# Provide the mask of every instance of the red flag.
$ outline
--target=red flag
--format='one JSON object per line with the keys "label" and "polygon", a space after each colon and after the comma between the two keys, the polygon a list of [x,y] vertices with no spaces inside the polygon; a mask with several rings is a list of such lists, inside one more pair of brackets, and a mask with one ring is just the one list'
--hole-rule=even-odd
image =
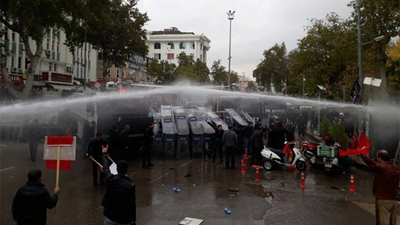
{"label": "red flag", "polygon": [[[71,169],[71,162],[73,161],[65,160],[60,160],[60,170],[70,171]],[[57,167],[57,160],[46,160],[46,168],[51,169],[56,169]]]}
{"label": "red flag", "polygon": [[283,153],[286,154],[290,153],[291,151],[290,146],[290,142],[287,142],[283,150]]}
{"label": "red flag", "polygon": [[340,148],[339,153],[339,154],[341,157],[347,155],[355,155],[360,154],[365,155],[369,154],[370,149],[371,147],[371,143],[368,138],[367,138],[363,132],[361,132],[359,142],[357,149],[348,149],[345,151],[341,150]]}
{"label": "red flag", "polygon": [[356,149],[358,145],[358,137],[356,133],[357,132],[354,132],[352,137],[352,141],[350,145],[351,150],[352,149]]}

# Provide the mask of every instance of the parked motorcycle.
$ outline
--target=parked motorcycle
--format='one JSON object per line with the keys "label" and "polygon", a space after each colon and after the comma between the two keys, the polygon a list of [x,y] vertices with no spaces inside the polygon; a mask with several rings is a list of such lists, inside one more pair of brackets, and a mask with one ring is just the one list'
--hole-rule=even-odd
{"label": "parked motorcycle", "polygon": [[306,169],[306,162],[302,155],[300,149],[296,147],[294,142],[287,144],[285,148],[290,148],[290,153],[291,151],[293,155],[291,160],[286,161],[284,158],[286,154],[291,154],[289,153],[288,153],[283,150],[274,149],[269,147],[264,146],[264,148],[260,154],[264,157],[263,162],[263,167],[267,170],[272,170],[274,167],[279,166],[291,166],[289,167],[295,166],[300,171],[305,171]]}
{"label": "parked motorcycle", "polygon": [[318,162],[322,162],[322,158],[317,156],[317,149],[318,147],[321,143],[312,142],[308,141],[302,141],[303,152],[304,158],[310,161],[311,166],[313,166]]}

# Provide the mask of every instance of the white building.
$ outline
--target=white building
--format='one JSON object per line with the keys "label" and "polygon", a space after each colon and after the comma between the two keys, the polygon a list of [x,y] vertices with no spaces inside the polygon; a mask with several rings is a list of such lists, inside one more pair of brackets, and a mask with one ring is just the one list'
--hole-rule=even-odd
{"label": "white building", "polygon": [[171,63],[178,65],[178,61],[177,57],[181,52],[185,52],[188,55],[192,55],[195,60],[199,59],[203,62],[207,63],[207,52],[210,48],[209,44],[211,41],[203,34],[195,34],[192,32],[182,32],[175,27],[162,31],[151,31],[147,33],[147,42],[149,49],[148,53],[148,57],[153,58],[157,60],[165,60]]}
{"label": "white building", "polygon": [[[66,85],[72,85],[75,80],[83,81],[84,75],[84,48],[76,48],[74,55],[70,52],[68,47],[65,45],[66,37],[63,31],[50,30],[46,34],[43,41],[43,53],[35,72],[34,85],[37,86],[45,86],[46,84],[54,86],[54,90],[58,88],[68,90],[68,87],[57,86],[57,84]],[[18,33],[14,32],[9,29],[5,29],[3,24],[3,32],[1,41],[5,43],[6,47],[12,54],[6,59],[6,63],[11,79],[26,79],[25,73],[28,69],[29,59],[26,53],[24,44]],[[86,72],[87,82],[92,81],[97,81],[96,71],[97,61],[97,51],[93,49],[91,45],[87,43],[87,70]],[[32,52],[35,53],[36,49],[36,42],[31,39],[29,39]]]}

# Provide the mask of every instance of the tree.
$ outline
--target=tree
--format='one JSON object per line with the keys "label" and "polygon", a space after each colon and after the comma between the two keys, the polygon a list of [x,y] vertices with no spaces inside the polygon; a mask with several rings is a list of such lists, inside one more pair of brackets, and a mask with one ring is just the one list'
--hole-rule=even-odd
{"label": "tree", "polygon": [[255,92],[257,91],[257,87],[255,82],[254,81],[250,81],[249,80],[248,85],[246,89],[246,92]]}
{"label": "tree", "polygon": [[175,80],[175,76],[174,72],[176,68],[176,65],[172,63],[172,64],[167,61],[163,60],[162,61],[152,60],[147,70],[150,76],[156,77],[157,81],[163,84],[169,84],[173,81]]}
{"label": "tree", "polygon": [[[361,15],[362,38],[363,42],[373,41],[377,37],[384,36],[384,39],[372,45],[363,47],[364,55],[368,56],[363,61],[368,61],[367,65],[378,65],[380,70],[376,71],[376,68],[372,68],[372,71],[377,72],[382,80],[381,88],[384,95],[387,95],[387,76],[385,73],[385,67],[387,59],[385,48],[393,37],[397,37],[400,32],[400,2],[397,0],[376,0],[372,1],[361,1],[361,5],[360,9]],[[352,16],[353,20],[352,20],[354,28],[357,21],[357,1],[352,1],[349,5],[354,9]]]}
{"label": "tree", "polygon": [[178,62],[179,66],[177,68],[175,72],[175,75],[177,79],[186,79],[197,82],[198,83],[204,83],[209,81],[209,70],[204,62],[202,62],[198,59],[195,61],[192,55],[185,55],[187,54],[183,52],[178,55]]}
{"label": "tree", "polygon": [[81,13],[73,20],[82,21],[77,26],[77,23],[67,24],[72,32],[67,32],[68,44],[73,51],[74,46],[80,46],[85,42],[85,35],[87,42],[92,44],[95,49],[99,50],[99,54],[102,60],[103,68],[103,77],[107,77],[107,69],[114,65],[117,67],[124,66],[132,54],[137,53],[142,55],[146,55],[148,50],[147,46],[145,42],[146,38],[146,33],[143,27],[145,23],[149,21],[148,17],[146,13],[140,13],[137,7],[138,0],[86,0]]}
{"label": "tree", "polygon": [[263,56],[264,57],[261,62],[253,72],[253,77],[255,77],[257,82],[262,85],[266,87],[270,91],[274,90],[277,92],[282,92],[285,87],[286,89],[287,82],[288,72],[289,74],[288,65],[288,58],[285,44],[284,42],[280,45],[276,44],[268,50],[264,51]]}
{"label": "tree", "polygon": [[387,52],[388,58],[386,66],[387,70],[388,90],[389,94],[391,94],[394,96],[400,97],[400,39],[399,39],[396,44],[393,44],[389,45]]}
{"label": "tree", "polygon": [[337,14],[332,13],[327,15],[326,19],[311,19],[311,25],[307,27],[307,35],[298,41],[298,47],[289,54],[290,61],[289,65],[290,75],[291,84],[289,88],[295,93],[302,94],[303,86],[303,76],[305,79],[305,85],[306,93],[310,96],[315,96],[318,92],[316,85],[324,85],[327,90],[325,94],[329,99],[336,100],[342,99],[342,95],[343,85],[347,90],[351,90],[353,83],[357,76],[356,63],[357,62],[356,35],[355,30],[347,20],[341,20]]}
{"label": "tree", "polygon": [[[1,73],[5,80],[7,88],[10,94],[17,98],[24,99],[28,98],[32,89],[35,72],[43,52],[43,47],[42,45],[45,34],[49,29],[64,29],[63,25],[68,21],[72,25],[74,21],[69,19],[75,15],[74,7],[73,6],[78,4],[79,1],[71,0],[67,1],[59,0],[34,0],[14,0],[12,1],[1,1],[1,9],[2,13],[0,17],[0,21],[9,29],[19,34],[24,44],[24,49],[29,60],[28,69],[26,73],[27,79],[26,77],[25,88],[21,91],[16,90],[12,84],[7,70],[5,66],[5,60],[1,60]],[[1,57],[4,59],[8,56],[2,51]],[[32,44],[31,39],[35,44],[33,47]]]}
{"label": "tree", "polygon": [[221,60],[217,60],[215,61],[214,61],[211,67],[211,75],[213,79],[213,83],[219,85],[221,84],[226,85],[228,84],[228,77],[227,72],[225,67],[221,65]]}

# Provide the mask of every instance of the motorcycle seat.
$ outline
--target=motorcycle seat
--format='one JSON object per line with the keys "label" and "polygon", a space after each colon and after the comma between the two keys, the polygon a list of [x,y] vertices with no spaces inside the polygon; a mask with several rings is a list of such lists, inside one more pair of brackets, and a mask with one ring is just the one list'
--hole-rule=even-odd
{"label": "motorcycle seat", "polygon": [[274,148],[269,147],[267,148],[276,154],[281,158],[283,158],[285,154],[284,155],[283,150],[274,149]]}
{"label": "motorcycle seat", "polygon": [[308,141],[306,142],[316,145],[320,145],[321,143],[320,142]]}

